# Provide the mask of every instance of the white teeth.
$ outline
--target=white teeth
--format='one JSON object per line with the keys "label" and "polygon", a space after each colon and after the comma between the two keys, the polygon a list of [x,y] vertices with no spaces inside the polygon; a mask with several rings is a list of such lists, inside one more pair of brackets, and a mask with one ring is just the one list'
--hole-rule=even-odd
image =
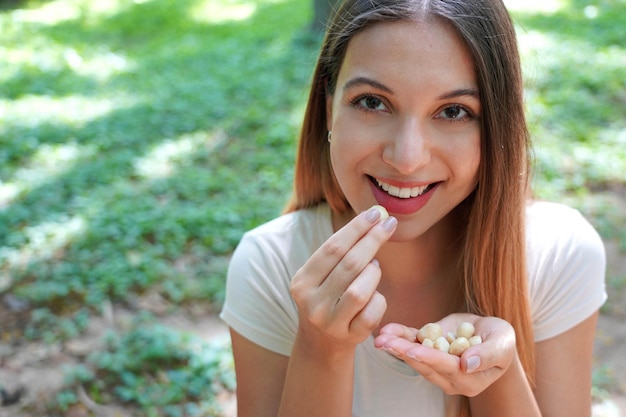
{"label": "white teeth", "polygon": [[408,188],[402,188],[385,183],[379,180],[376,180],[377,184],[385,191],[390,195],[396,197],[405,199],[412,197],[416,197],[420,195],[425,191],[428,185]]}
{"label": "white teeth", "polygon": [[413,191],[409,188],[401,188],[399,197],[402,198],[409,198],[411,195],[411,191]]}

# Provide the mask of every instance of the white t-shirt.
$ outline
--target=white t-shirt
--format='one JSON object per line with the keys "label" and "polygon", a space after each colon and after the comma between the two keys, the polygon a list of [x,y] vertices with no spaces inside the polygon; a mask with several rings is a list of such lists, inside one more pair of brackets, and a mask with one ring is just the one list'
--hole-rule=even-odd
{"label": "white t-shirt", "polygon": [[[297,331],[298,321],[297,308],[289,292],[290,281],[297,271],[309,258],[333,233],[330,210],[326,204],[284,215],[245,234],[233,255],[228,272],[225,303],[221,315],[222,319],[237,332],[253,342],[271,351],[289,356]],[[553,337],[573,327],[588,317],[602,305],[607,297],[604,284],[606,258],[602,241],[597,233],[578,211],[559,204],[536,201],[527,207],[526,231],[528,279],[535,341],[541,341]],[[375,337],[371,336],[356,349],[353,417],[387,417],[389,410],[394,410],[393,417],[406,417],[419,415],[425,417],[439,417],[444,415],[444,392],[423,378],[403,362],[372,346]]]}

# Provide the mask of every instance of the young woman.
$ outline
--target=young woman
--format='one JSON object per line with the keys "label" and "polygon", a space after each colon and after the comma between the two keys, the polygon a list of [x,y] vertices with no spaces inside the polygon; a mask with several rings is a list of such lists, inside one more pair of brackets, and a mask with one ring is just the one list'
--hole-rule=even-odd
{"label": "young woman", "polygon": [[[529,201],[529,141],[524,116],[522,83],[514,27],[501,0],[348,0],[339,10],[325,38],[314,75],[297,156],[294,196],[284,215],[245,234],[233,257],[229,268],[226,303],[221,315],[231,328],[238,387],[239,417],[307,417],[510,416],[589,417],[593,341],[598,311],[604,300],[604,249],[599,236],[577,211],[558,204]],[[471,322],[484,341],[456,357],[416,342],[417,329],[433,321],[452,331],[463,321]],[[383,205],[392,216],[383,220],[373,204]]]}

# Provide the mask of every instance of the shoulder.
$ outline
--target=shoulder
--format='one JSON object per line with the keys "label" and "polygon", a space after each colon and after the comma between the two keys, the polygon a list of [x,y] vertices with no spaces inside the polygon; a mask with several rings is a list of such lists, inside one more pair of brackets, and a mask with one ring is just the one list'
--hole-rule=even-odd
{"label": "shoulder", "polygon": [[291,233],[295,231],[303,231],[321,227],[326,223],[330,221],[330,209],[328,205],[324,204],[319,205],[311,208],[299,210],[282,215],[259,226],[245,233],[249,236],[264,236],[276,234]]}
{"label": "shoulder", "polygon": [[597,234],[591,225],[578,210],[560,203],[541,201],[533,201],[528,204],[526,208],[527,231],[534,232],[550,230],[568,234],[576,234],[580,232],[596,235]]}
{"label": "shoulder", "polygon": [[592,263],[597,265],[598,271],[604,273],[603,269],[605,262],[605,250],[603,242],[599,234],[587,219],[577,210],[562,204],[547,202],[533,202],[528,205],[526,212],[526,236],[527,256],[531,262],[530,266],[538,266],[531,263],[549,263],[552,270],[582,263]]}
{"label": "shoulder", "polygon": [[528,205],[526,212],[526,250],[530,297],[537,340],[545,339],[566,330],[586,318],[602,305],[606,298],[604,283],[606,263],[605,249],[602,239],[588,220],[577,210],[562,204],[546,202],[533,202]]}
{"label": "shoulder", "polygon": [[309,209],[286,214],[259,226],[245,233],[230,260],[227,274],[225,300],[220,316],[229,326],[254,343],[282,355],[289,355],[297,327],[297,308],[289,293],[291,279],[303,264],[332,231],[329,206],[322,205]]}
{"label": "shoulder", "polygon": [[587,253],[593,256],[604,254],[604,245],[598,233],[590,223],[578,210],[562,204],[549,202],[536,201],[529,204],[526,210],[526,224],[527,248],[531,253],[541,250],[576,252],[580,255]]}

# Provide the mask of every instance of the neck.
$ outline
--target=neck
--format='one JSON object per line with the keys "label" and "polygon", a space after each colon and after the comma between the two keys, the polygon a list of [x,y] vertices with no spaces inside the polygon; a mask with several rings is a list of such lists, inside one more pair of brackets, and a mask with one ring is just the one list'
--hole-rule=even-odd
{"label": "neck", "polygon": [[382,279],[378,289],[387,299],[388,309],[383,323],[398,322],[415,328],[429,322],[437,321],[446,316],[462,309],[463,295],[462,273],[459,262],[461,243],[458,238],[458,228],[452,219],[446,219],[418,238],[402,242],[388,242],[381,248],[376,257],[382,269]]}
{"label": "neck", "polygon": [[404,283],[408,285],[428,286],[431,281],[440,281],[445,278],[459,278],[457,267],[459,263],[461,247],[460,228],[455,213],[451,213],[420,236],[410,240],[386,242],[377,253],[376,257],[383,268],[383,273],[398,284]]}

